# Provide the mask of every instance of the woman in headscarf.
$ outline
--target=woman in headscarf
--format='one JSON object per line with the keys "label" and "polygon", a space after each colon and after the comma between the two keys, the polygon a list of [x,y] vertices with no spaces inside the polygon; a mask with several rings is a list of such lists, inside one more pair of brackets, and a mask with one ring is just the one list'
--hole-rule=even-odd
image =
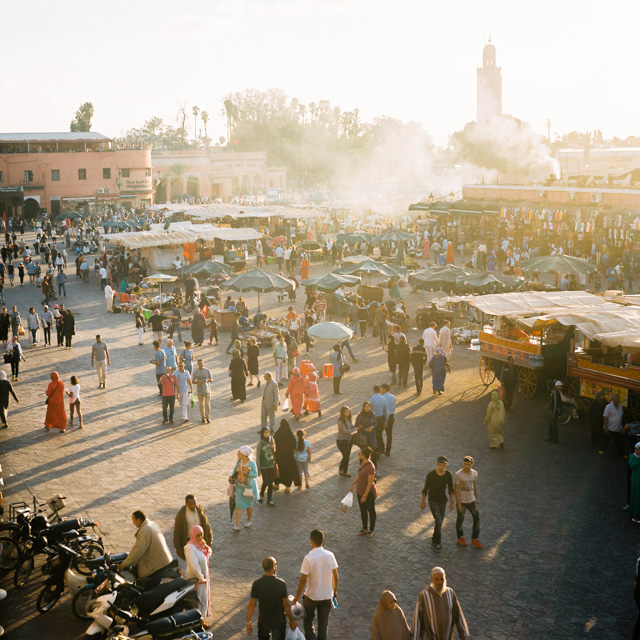
{"label": "woman in headscarf", "polygon": [[25,361],[26,360],[23,354],[22,348],[17,335],[14,335],[7,346],[7,356],[9,354],[12,373],[12,380],[19,380],[19,368],[20,360]]}
{"label": "woman in headscarf", "polygon": [[446,255],[446,261],[449,265],[454,263],[454,258],[453,243],[449,242],[447,246]]}
{"label": "woman in headscarf", "polygon": [[63,331],[65,339],[65,349],[72,349],[72,339],[75,334],[75,319],[71,311],[72,310],[67,309],[65,313],[63,327]]}
{"label": "woman in headscarf", "polygon": [[493,391],[491,397],[483,423],[487,425],[490,449],[504,449],[504,434],[505,408],[503,403],[500,399],[497,391]]}
{"label": "woman in headscarf", "polygon": [[241,357],[241,353],[238,349],[234,349],[232,358],[229,367],[229,373],[231,380],[231,401],[240,400],[243,404],[246,400],[246,380],[248,373],[245,360]]}
{"label": "woman in headscarf", "polygon": [[64,396],[64,383],[62,382],[58,373],[54,371],[50,374],[51,382],[48,386],[46,391],[47,401],[46,399],[47,409],[44,425],[47,432],[51,428],[58,428],[65,434],[67,420],[66,416]]}
{"label": "woman in headscarf", "polygon": [[440,395],[444,392],[444,388],[447,372],[449,368],[448,362],[446,356],[442,347],[437,347],[435,355],[430,359],[429,366],[432,371],[432,381],[433,395]]}
{"label": "woman in headscarf", "polygon": [[258,474],[256,465],[253,459],[253,450],[250,446],[246,445],[239,448],[237,454],[238,459],[231,475],[230,482],[235,481],[235,497],[236,503],[235,518],[236,522],[232,529],[234,531],[240,531],[241,513],[243,510],[247,510],[247,521],[244,526],[250,528],[254,501],[258,499],[258,493],[257,484],[255,479]]}
{"label": "woman in headscarf", "polygon": [[305,253],[302,258],[300,266],[301,272],[301,280],[305,280],[309,279],[309,274],[310,262],[307,254]]}
{"label": "woman in headscarf", "polygon": [[292,483],[297,487],[301,487],[301,480],[297,468],[294,457],[295,450],[297,442],[288,422],[286,419],[282,419],[279,428],[274,435],[275,444],[276,444],[275,458],[279,471],[279,476],[275,479],[274,488],[277,492],[281,483],[285,486],[285,493],[289,493]]}
{"label": "woman in headscarf", "polygon": [[7,379],[6,373],[0,370],[0,428],[8,428],[7,415],[8,407],[11,394],[16,402],[20,402],[15,393],[11,384]]}
{"label": "woman in headscarf", "polygon": [[117,294],[109,284],[107,284],[104,289],[104,295],[106,304],[107,312],[110,313],[112,312],[113,308],[114,299]]}
{"label": "woman in headscarf", "polygon": [[319,391],[317,383],[318,375],[314,372],[310,372],[305,378],[304,389],[306,400],[306,406],[305,415],[307,415],[311,412],[317,412],[319,417],[321,417],[321,409]]}
{"label": "woman in headscarf", "polygon": [[258,473],[262,475],[263,481],[258,502],[263,503],[265,491],[267,492],[267,506],[275,506],[272,499],[273,486],[276,475],[276,465],[274,456],[276,449],[275,441],[271,434],[269,426],[265,425],[260,429],[258,438],[257,449],[256,464]]}
{"label": "woman in headscarf", "polygon": [[372,640],[410,640],[411,636],[411,632],[402,609],[397,604],[396,596],[390,591],[386,590],[382,594],[378,606],[374,615],[372,629]]}
{"label": "woman in headscarf", "polygon": [[[209,558],[211,554],[211,549],[204,540],[204,530],[200,525],[192,526],[189,532],[190,538],[184,548],[184,554],[187,564],[185,579],[197,579],[198,583],[196,591],[199,601],[198,609],[204,621],[211,614],[209,564]],[[203,623],[203,626],[207,627],[207,623]]]}
{"label": "woman in headscarf", "polygon": [[397,368],[396,349],[396,343],[393,335],[389,334],[387,346],[382,348],[387,351],[388,367],[392,375],[391,380],[391,384],[396,384],[397,380],[396,372]]}
{"label": "woman in headscarf", "polygon": [[191,332],[194,344],[197,347],[202,346],[204,339],[204,334],[206,323],[205,317],[201,310],[196,308],[192,321],[191,326]]}
{"label": "woman in headscarf", "polygon": [[300,368],[294,367],[292,372],[285,395],[290,398],[291,405],[291,409],[297,421],[301,418],[305,386],[303,377],[300,372]]}
{"label": "woman in headscarf", "polygon": [[256,337],[252,336],[249,340],[246,352],[246,357],[247,367],[249,374],[249,381],[248,386],[253,386],[253,376],[256,376],[257,382],[257,386],[260,387],[261,383],[259,375],[259,361],[260,349],[257,343]]}

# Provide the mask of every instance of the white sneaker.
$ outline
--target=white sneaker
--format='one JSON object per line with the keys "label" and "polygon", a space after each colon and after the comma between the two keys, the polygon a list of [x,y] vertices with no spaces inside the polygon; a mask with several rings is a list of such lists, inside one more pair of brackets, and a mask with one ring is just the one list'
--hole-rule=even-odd
{"label": "white sneaker", "polygon": [[232,531],[239,531],[242,529],[239,526],[235,525],[233,526],[232,527]]}
{"label": "white sneaker", "polygon": [[247,528],[251,527],[251,524],[253,524],[249,521],[244,524],[244,527]]}

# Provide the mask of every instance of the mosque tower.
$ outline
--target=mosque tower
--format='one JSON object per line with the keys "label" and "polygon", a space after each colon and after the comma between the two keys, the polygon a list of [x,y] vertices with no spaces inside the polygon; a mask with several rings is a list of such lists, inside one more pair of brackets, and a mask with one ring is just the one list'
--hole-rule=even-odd
{"label": "mosque tower", "polygon": [[501,68],[496,66],[496,48],[491,42],[490,36],[488,43],[483,50],[483,64],[482,68],[477,68],[477,121],[481,122],[489,120],[494,117],[502,114],[502,85]]}

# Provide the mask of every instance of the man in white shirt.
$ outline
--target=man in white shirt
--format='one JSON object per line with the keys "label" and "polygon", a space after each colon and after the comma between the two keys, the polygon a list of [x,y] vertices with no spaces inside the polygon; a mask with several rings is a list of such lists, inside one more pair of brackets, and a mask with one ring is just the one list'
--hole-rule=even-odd
{"label": "man in white shirt", "polygon": [[422,338],[424,341],[424,345],[427,351],[427,364],[431,361],[439,344],[438,336],[436,332],[436,323],[432,322],[428,328],[423,332]]}
{"label": "man in white shirt", "polygon": [[179,256],[177,256],[175,260],[172,263],[172,264],[176,270],[178,277],[181,278],[182,276],[182,261],[181,261]]}
{"label": "man in white shirt", "polygon": [[450,361],[453,349],[450,328],[450,322],[451,321],[447,320],[440,330],[439,335],[439,346],[443,349],[448,360]]}
{"label": "man in white shirt", "polygon": [[286,269],[288,271],[292,270],[291,269],[291,250],[288,246],[284,251],[284,257]]}
{"label": "man in white shirt", "polygon": [[[338,564],[333,553],[323,548],[324,534],[320,529],[314,529],[310,535],[312,549],[303,560],[300,572],[301,576],[294,602],[298,602],[304,590],[303,605],[305,609],[304,626],[304,635],[307,640],[326,640],[332,596],[337,599],[337,592],[339,579],[338,570]],[[316,609],[318,613],[318,621],[317,636],[313,624]]]}
{"label": "man in white shirt", "polygon": [[278,264],[278,268],[281,270],[283,269],[284,259],[284,252],[283,247],[279,246],[275,248],[275,253],[277,260]]}
{"label": "man in white shirt", "polygon": [[613,439],[618,453],[621,457],[625,455],[622,433],[626,428],[623,424],[623,408],[619,401],[619,395],[615,393],[611,395],[611,402],[605,406],[603,424],[603,434],[599,450],[599,454],[603,454],[610,440]]}
{"label": "man in white shirt", "polygon": [[[106,268],[103,266],[101,266],[99,272],[100,279],[101,283],[101,287],[104,292],[105,287],[107,284],[108,276]],[[88,262],[87,265],[88,267]]]}

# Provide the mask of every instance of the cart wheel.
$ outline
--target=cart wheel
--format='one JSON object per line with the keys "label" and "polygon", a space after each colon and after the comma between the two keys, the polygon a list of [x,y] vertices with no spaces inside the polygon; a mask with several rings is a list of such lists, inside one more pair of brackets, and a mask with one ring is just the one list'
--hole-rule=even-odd
{"label": "cart wheel", "polygon": [[628,395],[628,407],[632,415],[635,420],[640,420],[640,395],[635,392],[629,390]]}
{"label": "cart wheel", "polygon": [[580,381],[577,379],[573,379],[570,383],[568,392],[570,397],[575,399],[576,405],[576,410],[579,418],[583,418],[588,412],[590,405],[590,399],[580,396]]}
{"label": "cart wheel", "polygon": [[487,357],[482,357],[479,363],[479,374],[481,379],[484,384],[488,386],[494,381],[496,376],[492,360]]}
{"label": "cart wheel", "polygon": [[535,370],[523,367],[520,367],[518,376],[519,380],[519,389],[523,396],[527,398],[533,398],[537,390],[537,378]]}

